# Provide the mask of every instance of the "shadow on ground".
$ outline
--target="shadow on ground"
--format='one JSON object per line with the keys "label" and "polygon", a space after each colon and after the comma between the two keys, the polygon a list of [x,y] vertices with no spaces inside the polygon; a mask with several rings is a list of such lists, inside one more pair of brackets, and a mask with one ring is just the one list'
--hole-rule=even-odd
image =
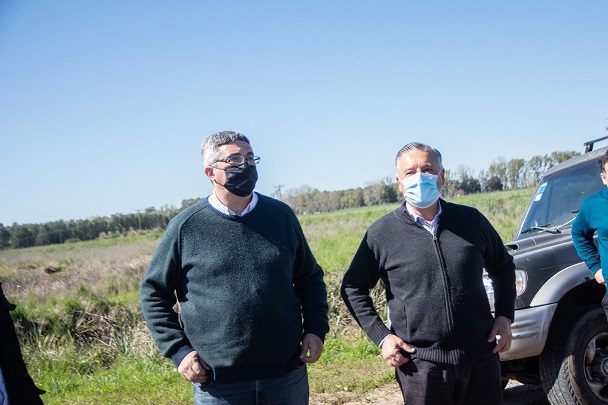
{"label": "shadow on ground", "polygon": [[540,385],[517,385],[505,389],[504,394],[504,404],[513,405],[550,405],[543,390]]}

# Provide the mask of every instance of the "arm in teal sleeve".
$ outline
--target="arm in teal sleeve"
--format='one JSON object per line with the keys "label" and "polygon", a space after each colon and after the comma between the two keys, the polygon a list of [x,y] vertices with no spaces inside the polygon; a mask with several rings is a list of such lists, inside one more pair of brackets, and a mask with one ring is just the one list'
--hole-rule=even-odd
{"label": "arm in teal sleeve", "polygon": [[582,207],[572,225],[572,237],[573,243],[578,255],[586,264],[594,275],[601,267],[600,256],[597,248],[594,243],[593,237],[595,230],[589,224],[585,215],[585,211]]}

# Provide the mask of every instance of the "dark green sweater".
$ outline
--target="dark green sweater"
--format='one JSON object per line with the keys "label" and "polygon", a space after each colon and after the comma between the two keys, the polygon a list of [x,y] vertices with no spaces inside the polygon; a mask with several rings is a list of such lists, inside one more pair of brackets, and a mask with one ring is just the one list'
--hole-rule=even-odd
{"label": "dark green sweater", "polygon": [[[274,199],[260,195],[254,210],[242,217],[225,215],[211,207],[206,199],[185,210],[171,221],[152,260],[141,287],[141,308],[152,334],[162,353],[171,358],[177,366],[192,349],[211,367],[213,381],[224,382],[266,378],[283,374],[299,366],[300,345],[303,333],[313,333],[323,339],[328,330],[326,287],[323,280],[323,273],[313,257],[296,216],[288,206]],[[177,297],[181,310],[180,320],[172,308]]]}

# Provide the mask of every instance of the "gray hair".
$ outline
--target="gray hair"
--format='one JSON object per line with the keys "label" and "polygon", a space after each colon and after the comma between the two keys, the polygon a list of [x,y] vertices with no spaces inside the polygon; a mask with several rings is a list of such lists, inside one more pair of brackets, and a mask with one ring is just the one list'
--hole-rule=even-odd
{"label": "gray hair", "polygon": [[249,139],[243,134],[233,131],[221,131],[208,136],[204,140],[201,145],[201,153],[203,157],[204,164],[208,166],[216,162],[220,157],[218,151],[221,146],[239,141],[242,141],[250,144]]}
{"label": "gray hair", "polygon": [[440,152],[436,149],[426,144],[421,143],[417,142],[410,142],[401,148],[397,154],[395,160],[395,165],[398,166],[399,159],[403,154],[412,150],[418,150],[428,152],[433,154],[439,162],[440,168],[443,168],[442,161],[442,156]]}

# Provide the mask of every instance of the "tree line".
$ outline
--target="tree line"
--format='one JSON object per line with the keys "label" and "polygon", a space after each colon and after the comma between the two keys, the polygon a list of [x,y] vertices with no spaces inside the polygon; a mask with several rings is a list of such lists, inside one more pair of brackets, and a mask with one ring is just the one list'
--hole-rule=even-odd
{"label": "tree line", "polygon": [[574,151],[559,151],[544,155],[536,155],[528,160],[520,159],[512,159],[508,161],[503,158],[495,159],[486,170],[482,170],[477,177],[465,166],[460,166],[454,171],[446,170],[446,185],[442,193],[448,197],[475,193],[518,189],[536,186],[546,171],[553,166],[580,154]]}
{"label": "tree line", "polygon": [[[461,166],[454,170],[446,170],[446,181],[441,194],[445,197],[451,197],[482,192],[509,190],[536,186],[546,170],[555,165],[579,154],[574,151],[566,151],[534,156],[528,160],[520,159],[514,159],[508,160],[501,158],[494,160],[487,169],[482,171],[476,176],[472,170],[465,166]],[[295,189],[287,190],[284,200],[299,214],[323,212],[389,203],[394,203],[401,199],[397,188],[395,179],[388,177],[377,182],[362,188],[334,191],[320,191],[309,186],[303,186]]]}
{"label": "tree line", "polygon": [[170,207],[165,207],[158,209],[151,207],[135,213],[123,214],[116,214],[105,217],[94,217],[86,219],[72,220],[65,221],[61,220],[37,224],[16,224],[6,227],[0,223],[0,249],[11,248],[21,248],[46,245],[116,237],[139,231],[145,231],[157,229],[165,229],[170,220],[183,209],[197,202],[199,199],[183,200],[180,208]]}
{"label": "tree line", "polygon": [[[165,229],[170,220],[183,209],[199,201],[199,198],[182,200],[181,207],[165,207],[158,209],[151,207],[137,213],[117,214],[106,217],[94,217],[87,219],[48,222],[40,224],[13,224],[7,227],[0,222],[0,249],[29,247],[115,237],[134,232],[158,229]],[[487,169],[482,171],[476,176],[472,170],[463,165],[454,170],[446,170],[446,181],[442,194],[447,197],[483,192],[509,190],[536,186],[547,169],[580,153],[567,151],[535,156],[528,160],[520,159],[505,160],[503,157],[493,161]],[[383,204],[395,203],[401,200],[394,178],[388,177],[363,187],[334,191],[321,191],[308,186],[287,190],[284,197],[279,191],[272,196],[284,200],[297,214],[315,213]]]}
{"label": "tree line", "polygon": [[302,214],[323,212],[383,204],[396,202],[399,198],[397,189],[389,177],[364,187],[334,191],[320,191],[307,185],[294,189],[287,190],[286,195],[283,199],[297,214]]}

